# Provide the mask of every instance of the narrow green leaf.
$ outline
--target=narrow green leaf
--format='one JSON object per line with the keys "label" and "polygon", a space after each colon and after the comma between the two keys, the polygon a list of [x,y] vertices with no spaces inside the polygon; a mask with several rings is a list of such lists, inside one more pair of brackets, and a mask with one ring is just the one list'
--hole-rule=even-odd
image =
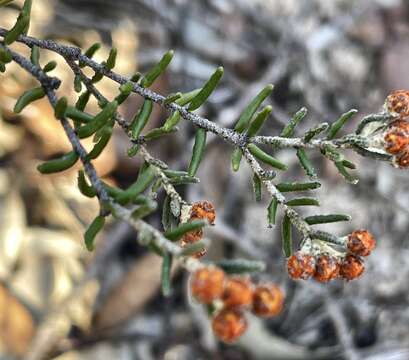
{"label": "narrow green leaf", "polygon": [[263,261],[251,260],[237,258],[235,259],[224,259],[216,262],[216,266],[222,269],[226,273],[230,275],[250,274],[253,273],[261,272],[265,271],[266,267],[265,263]]}
{"label": "narrow green leaf", "polygon": [[188,176],[188,173],[185,171],[174,170],[168,169],[163,170],[163,171],[168,178],[176,178],[184,176]]}
{"label": "narrow green leaf", "polygon": [[119,105],[123,103],[130,95],[132,92],[134,84],[130,81],[126,82],[126,83],[121,85],[119,89],[120,90],[120,94],[114,99],[118,102]]}
{"label": "narrow green leaf", "polygon": [[13,28],[8,31],[4,38],[4,42],[7,46],[8,45],[12,44],[18,37],[19,36],[27,32],[29,27],[30,21],[30,16],[28,15],[24,15],[20,14]]}
{"label": "narrow green leaf", "polygon": [[293,182],[291,183],[281,183],[276,185],[277,189],[281,192],[304,191],[318,189],[322,185],[318,182],[311,182],[301,183]]}
{"label": "narrow green leaf", "polygon": [[312,139],[328,129],[329,125],[328,123],[324,123],[317,125],[318,126],[312,128],[306,132],[303,138],[303,140],[307,143],[311,141]]}
{"label": "narrow green leaf", "polygon": [[67,109],[68,103],[68,101],[66,97],[61,97],[57,102],[55,108],[55,116],[57,119],[61,119],[66,116],[65,115]]}
{"label": "narrow green leaf", "polygon": [[283,240],[282,246],[284,255],[288,258],[292,255],[292,231],[291,227],[292,227],[290,219],[287,215],[285,215],[282,222],[282,236]]}
{"label": "narrow green leaf", "polygon": [[327,215],[317,215],[306,217],[304,220],[308,223],[306,224],[312,225],[330,223],[344,221],[350,221],[351,219],[352,218],[348,215],[340,214],[331,214]]}
{"label": "narrow green leaf", "polygon": [[271,227],[276,224],[276,217],[278,205],[278,202],[276,198],[272,198],[272,199],[268,207],[268,221],[269,227]]}
{"label": "narrow green leaf", "polygon": [[343,166],[348,168],[351,169],[356,169],[356,165],[350,161],[346,159],[345,158],[342,162],[342,164]]}
{"label": "narrow green leaf", "polygon": [[246,135],[250,138],[256,135],[263,125],[268,116],[271,112],[272,111],[272,107],[268,104],[263,110],[256,114],[254,119],[251,123],[247,131]]}
{"label": "narrow green leaf", "polygon": [[115,67],[117,56],[117,49],[115,48],[111,48],[108,58],[106,62],[106,67],[110,70],[111,70]]}
{"label": "narrow green leaf", "polygon": [[[157,202],[149,198],[145,197],[143,197],[144,203],[137,208],[133,210],[131,216],[135,219],[139,219],[145,217],[153,212],[157,210]],[[135,204],[135,200],[139,200],[135,198],[134,202]]]}
{"label": "narrow green leaf", "polygon": [[142,107],[138,113],[137,113],[132,121],[129,129],[130,129],[132,136],[133,139],[136,139],[140,134],[146,125],[152,112],[153,106],[153,104],[151,100],[144,100]]}
{"label": "narrow green leaf", "polygon": [[259,160],[275,168],[283,171],[288,169],[287,165],[286,165],[273,157],[262,150],[254,144],[248,144],[248,149],[252,155],[256,157]]}
{"label": "narrow green leaf", "polygon": [[92,222],[87,229],[84,235],[85,244],[88,251],[92,251],[94,248],[94,243],[96,235],[100,232],[103,227],[105,223],[105,217],[101,216],[97,216]]}
{"label": "narrow green leaf", "polygon": [[130,201],[149,187],[149,186],[155,178],[155,174],[152,168],[150,167],[145,169],[141,169],[139,175],[137,179],[133,184],[115,198],[121,204],[125,204]]}
{"label": "narrow green leaf", "polygon": [[339,172],[344,178],[347,182],[353,184],[357,184],[359,181],[359,179],[348,172],[343,164],[344,159],[343,161],[335,162],[334,163],[337,168]]}
{"label": "narrow green leaf", "polygon": [[163,203],[162,210],[162,216],[161,221],[162,219],[162,224],[164,231],[168,231],[172,226],[172,217],[173,217],[170,210],[170,203],[171,199],[168,194],[166,196]]}
{"label": "narrow green leaf", "polygon": [[261,185],[261,181],[259,177],[255,174],[253,176],[253,189],[255,196],[255,200],[257,201],[261,201],[262,194]]}
{"label": "narrow green leaf", "polygon": [[[101,48],[101,44],[99,43],[95,43],[87,49],[84,54],[86,57],[91,58],[94,56],[97,51]],[[79,64],[81,68],[85,66],[86,64],[82,61],[80,60]]]}
{"label": "narrow green leaf", "polygon": [[192,154],[191,160],[188,168],[188,172],[189,176],[195,176],[195,175],[197,171],[204,154],[206,143],[206,137],[207,135],[205,130],[200,128],[196,131],[195,141]]}
{"label": "narrow green leaf", "polygon": [[138,81],[142,78],[142,74],[140,72],[136,72],[130,79],[130,81],[135,82],[133,83],[138,83]]}
{"label": "narrow green leaf", "polygon": [[45,92],[42,86],[25,91],[23,94],[17,101],[15,105],[14,110],[15,113],[19,113],[28,105],[35,101],[44,97],[45,96]]}
{"label": "narrow green leaf", "polygon": [[242,151],[239,147],[235,148],[231,156],[231,160],[232,166],[233,171],[236,172],[239,170],[240,164],[242,157]]}
{"label": "narrow green leaf", "polygon": [[161,60],[142,78],[141,82],[141,86],[146,88],[151,86],[156,79],[163,73],[173,58],[174,52],[172,49],[164,54]]}
{"label": "narrow green leaf", "polygon": [[289,206],[318,206],[320,205],[318,200],[314,198],[298,198],[290,200],[289,200],[285,203]]}
{"label": "narrow green leaf", "polygon": [[75,108],[81,111],[84,111],[89,100],[91,95],[89,91],[88,90],[79,96],[79,97],[76,103]]}
{"label": "narrow green leaf", "polygon": [[341,115],[341,117],[331,125],[328,131],[327,135],[327,139],[330,140],[334,138],[340,130],[352,116],[358,112],[358,110],[354,109],[352,109],[347,112]]}
{"label": "narrow green leaf", "polygon": [[73,151],[70,152],[58,158],[50,160],[41,164],[37,166],[37,170],[41,173],[43,174],[47,174],[64,171],[71,167],[76,163],[78,159],[78,154]]}
{"label": "narrow green leaf", "polygon": [[182,256],[191,256],[199,253],[206,249],[206,242],[202,240],[197,242],[196,242],[184,247],[181,253]]}
{"label": "narrow green leaf", "polygon": [[176,92],[178,93],[172,93],[165,97],[164,103],[165,105],[170,103],[174,102],[182,97],[182,93],[180,92]]}
{"label": "narrow green leaf", "polygon": [[94,188],[90,185],[87,183],[83,169],[78,172],[77,183],[78,181],[78,187],[81,193],[85,196],[91,198],[96,196],[96,192]]}
{"label": "narrow green leaf", "polygon": [[80,75],[75,75],[74,80],[74,88],[75,92],[80,93],[82,90],[82,80]]}
{"label": "narrow green leaf", "polygon": [[161,285],[162,293],[164,297],[169,297],[171,293],[171,272],[172,262],[173,258],[171,254],[167,253],[163,253],[163,259],[161,273]]}
{"label": "narrow green leaf", "polygon": [[108,144],[111,137],[113,131],[113,127],[109,124],[104,126],[101,130],[102,130],[101,135],[97,144],[94,145],[93,149],[89,152],[87,156],[88,160],[95,159],[100,155],[107,145]]}
{"label": "narrow green leaf", "polygon": [[203,220],[192,220],[194,221],[184,223],[173,229],[166,231],[164,234],[165,237],[174,242],[179,240],[182,236],[189,232],[201,229],[202,228],[207,225],[207,222]]}
{"label": "narrow green leaf", "polygon": [[224,69],[222,67],[218,67],[214,73],[213,73],[209,79],[204,85],[197,95],[192,99],[188,107],[188,111],[193,111],[199,108],[207,99],[217,86],[224,73]]}
{"label": "narrow green leaf", "polygon": [[200,182],[199,178],[195,177],[187,176],[181,176],[179,177],[170,179],[169,181],[172,185],[176,186],[183,185],[191,184]]}
{"label": "narrow green leaf", "polygon": [[51,61],[49,62],[44,66],[43,70],[45,73],[49,72],[53,70],[57,67],[57,62],[55,61]]}
{"label": "narrow green leaf", "polygon": [[6,64],[12,61],[12,56],[9,50],[3,47],[0,47],[0,61]]}
{"label": "narrow green leaf", "polygon": [[65,112],[65,116],[76,121],[80,123],[84,123],[85,124],[91,122],[94,118],[94,116],[88,113],[84,112],[80,110],[75,107],[68,105]]}
{"label": "narrow green leaf", "polygon": [[282,137],[291,137],[294,133],[295,127],[303,120],[307,113],[307,109],[304,107],[297,111],[291,119],[289,123],[282,131],[280,135]]}
{"label": "narrow green leaf", "polygon": [[317,175],[312,164],[307,155],[304,149],[300,148],[298,149],[297,150],[297,156],[299,160],[301,165],[308,177],[310,177],[312,179],[318,178],[317,177]]}
{"label": "narrow green leaf", "polygon": [[250,121],[253,116],[263,101],[271,94],[273,89],[273,85],[269,84],[264,88],[257,94],[240,115],[239,119],[234,128],[237,132],[241,133],[247,128]]}
{"label": "narrow green leaf", "polygon": [[105,125],[114,115],[118,106],[118,102],[114,101],[107,104],[102,110],[102,111],[95,116],[92,121],[89,122],[85,125],[77,129],[77,135],[82,139],[90,136]]}

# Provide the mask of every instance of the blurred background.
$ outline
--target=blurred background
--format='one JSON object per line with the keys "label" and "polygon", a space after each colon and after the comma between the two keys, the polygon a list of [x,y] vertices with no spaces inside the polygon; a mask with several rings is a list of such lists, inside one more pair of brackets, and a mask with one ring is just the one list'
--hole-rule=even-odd
{"label": "blurred background", "polygon": [[[179,190],[190,201],[202,199],[211,201],[217,208],[216,226],[205,232],[212,245],[206,258],[241,257],[266,260],[268,270],[258,278],[278,283],[286,293],[285,312],[268,322],[251,319],[251,328],[236,345],[225,346],[214,339],[205,311],[188,300],[185,272],[174,271],[172,296],[165,300],[160,293],[160,259],[137,244],[137,233],[123,223],[111,221],[98,239],[97,250],[90,255],[82,243],[82,233],[98,211],[97,201],[83,197],[76,187],[77,169],[53,176],[42,176],[34,169],[39,162],[67,151],[70,147],[48,103],[42,100],[28,107],[19,117],[12,113],[13,104],[25,89],[38,85],[12,63],[0,81],[0,359],[165,359],[169,360],[206,359],[338,359],[409,360],[409,188],[408,173],[351,153],[346,155],[359,166],[360,183],[355,186],[346,184],[332,165],[316,152],[309,152],[324,184],[317,194],[322,205],[321,213],[338,212],[352,214],[352,221],[322,228],[341,235],[358,228],[367,228],[377,237],[378,247],[366,262],[367,270],[361,278],[350,283],[337,281],[327,285],[289,280],[286,273],[279,229],[266,228],[267,195],[259,204],[252,197],[250,171],[244,166],[234,176],[230,168],[231,147],[210,135],[205,158],[198,174],[202,182]],[[171,47],[177,53],[167,72],[152,88],[162,94],[200,87],[218,65],[226,67],[222,84],[199,113],[226,127],[232,126],[249,100],[267,83],[276,84],[272,97],[273,115],[263,129],[263,134],[276,135],[295,111],[305,105],[310,112],[300,127],[299,133],[322,121],[334,121],[341,113],[353,108],[361,110],[354,121],[350,122],[347,131],[353,131],[360,117],[380,110],[386,96],[392,89],[409,89],[409,3],[404,0],[201,0],[34,0],[30,35],[49,38],[86,48],[96,41],[104,43],[96,58],[105,61],[111,45],[117,47],[119,55],[116,70],[125,75],[146,71]],[[106,151],[95,163],[98,173],[107,181],[125,187],[135,180],[140,162],[125,155],[130,142],[118,128]],[[188,163],[194,131],[191,124],[183,122],[177,134],[150,144],[151,151],[174,169],[184,170]],[[73,78],[66,65],[54,54],[42,52],[42,65],[54,58],[60,63],[53,73],[64,81],[58,92],[76,100],[72,82]],[[293,150],[285,150],[277,156],[291,167],[279,180],[302,180],[304,176]],[[14,24],[20,0],[0,11],[0,27],[9,28]],[[131,118],[141,104],[141,99],[133,94],[120,109],[126,118]],[[117,85],[105,79],[97,86],[109,99],[117,90]],[[156,108],[149,127],[160,125],[167,115],[162,109]],[[160,214],[149,217],[150,223],[160,228]],[[24,47],[17,45],[16,49],[28,54]]]}

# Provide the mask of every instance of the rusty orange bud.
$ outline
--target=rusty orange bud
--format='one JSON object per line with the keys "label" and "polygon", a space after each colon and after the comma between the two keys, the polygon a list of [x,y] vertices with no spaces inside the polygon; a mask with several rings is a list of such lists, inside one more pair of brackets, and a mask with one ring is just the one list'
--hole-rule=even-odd
{"label": "rusty orange bud", "polygon": [[315,270],[315,258],[308,254],[304,254],[298,251],[289,258],[287,262],[287,268],[289,276],[293,279],[303,279],[305,280],[309,278],[314,274]]}
{"label": "rusty orange bud", "polygon": [[387,96],[386,101],[386,105],[387,109],[390,113],[399,115],[401,118],[408,117],[409,115],[409,91],[407,90],[396,90]]}
{"label": "rusty orange bud", "polygon": [[192,294],[199,302],[206,304],[210,304],[216,299],[220,298],[223,294],[225,279],[225,274],[221,269],[214,267],[210,267],[203,268],[196,271],[192,276],[190,285]]}
{"label": "rusty orange bud", "polygon": [[212,323],[212,327],[213,331],[218,338],[222,341],[226,343],[230,343],[236,340],[246,331],[247,327],[247,322],[243,314],[240,310],[236,309],[223,309],[213,318]]}
{"label": "rusty orange bud", "polygon": [[274,285],[268,285],[264,286],[259,286],[254,290],[253,295],[253,299],[252,310],[255,315],[262,317],[270,317],[278,315],[282,311],[283,307],[284,300],[284,296],[280,288]]}
{"label": "rusty orange bud", "polygon": [[245,279],[237,278],[229,278],[225,284],[224,292],[222,298],[225,307],[238,307],[243,306],[243,307],[251,305],[252,301],[253,291],[253,287],[249,280]]}
{"label": "rusty orange bud", "polygon": [[340,275],[344,278],[348,280],[351,280],[357,278],[364,272],[365,268],[365,267],[361,258],[351,254],[350,254],[346,256],[341,265],[340,271]]}
{"label": "rusty orange bud", "polygon": [[409,122],[402,120],[397,120],[392,122],[388,128],[384,137],[385,142],[384,147],[385,151],[391,154],[395,155],[400,153],[404,151],[409,145]]}
{"label": "rusty orange bud", "polygon": [[213,205],[208,201],[201,201],[193,204],[191,209],[190,212],[190,218],[193,219],[205,219],[212,225],[214,224],[216,215],[215,214],[215,210]]}
{"label": "rusty orange bud", "polygon": [[327,255],[320,255],[316,260],[316,270],[314,274],[314,279],[320,282],[327,282],[331,280],[336,279],[339,275],[340,265],[338,261],[335,257]]}
{"label": "rusty orange bud", "polygon": [[356,230],[351,233],[348,237],[347,246],[348,250],[355,255],[362,256],[368,256],[375,247],[376,246],[376,242],[373,236],[366,230]]}
{"label": "rusty orange bud", "polygon": [[400,168],[404,169],[409,168],[409,148],[407,148],[407,150],[402,154],[395,159],[395,162]]}

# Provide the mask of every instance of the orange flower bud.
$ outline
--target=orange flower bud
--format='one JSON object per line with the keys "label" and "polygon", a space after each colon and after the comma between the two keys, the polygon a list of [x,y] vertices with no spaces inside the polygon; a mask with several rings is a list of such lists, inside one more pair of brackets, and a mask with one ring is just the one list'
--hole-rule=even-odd
{"label": "orange flower bud", "polygon": [[284,296],[281,290],[277,286],[273,285],[267,286],[258,286],[255,290],[253,294],[253,304],[252,309],[253,313],[261,317],[270,317],[278,315],[283,309]]}
{"label": "orange flower bud", "polygon": [[193,219],[206,219],[209,223],[213,225],[214,224],[216,215],[215,216],[215,211],[214,207],[210,202],[206,201],[201,201],[193,204],[193,205],[190,212],[190,218]]}
{"label": "orange flower bud", "polygon": [[409,148],[407,148],[407,152],[406,150],[402,155],[398,156],[395,160],[395,162],[399,167],[404,169],[405,168],[409,168]]}
{"label": "orange flower bud", "polygon": [[387,132],[384,138],[385,142],[384,148],[386,152],[396,155],[404,151],[408,148],[409,144],[409,133],[407,133],[399,129],[391,129],[391,130]]}
{"label": "orange flower bud", "polygon": [[198,230],[187,232],[182,238],[180,242],[181,246],[184,247],[188,245],[190,245],[197,242],[198,241],[200,241],[203,236],[203,229],[198,229]]}
{"label": "orange flower bud", "polygon": [[216,299],[220,298],[223,293],[225,280],[225,276],[224,272],[220,269],[215,267],[208,267],[197,270],[192,276],[190,285],[192,294],[199,302],[206,304],[210,304]]}
{"label": "orange flower bud", "polygon": [[249,306],[252,302],[253,290],[252,284],[246,279],[235,278],[231,278],[226,281],[224,292],[222,298],[224,302],[224,305],[226,308],[229,307]]}
{"label": "orange flower bud", "polygon": [[289,276],[293,279],[303,279],[305,280],[309,278],[314,274],[315,270],[315,261],[314,257],[308,254],[304,254],[300,252],[297,252],[288,259],[287,264],[287,268]]}
{"label": "orange flower bud", "polygon": [[365,268],[365,267],[362,260],[358,257],[354,255],[350,254],[346,256],[341,265],[340,271],[340,275],[344,278],[348,280],[351,280],[357,278],[364,272]]}
{"label": "orange flower bud", "polygon": [[212,321],[212,325],[213,331],[218,338],[222,341],[228,343],[234,342],[236,340],[246,331],[247,327],[247,322],[243,314],[240,310],[236,309],[223,309],[214,317]]}
{"label": "orange flower bud", "polygon": [[350,252],[356,255],[363,256],[368,256],[375,247],[376,246],[376,242],[373,236],[366,230],[355,230],[348,236],[347,247]]}
{"label": "orange flower bud", "polygon": [[405,117],[409,116],[409,91],[405,90],[396,90],[387,96],[386,101],[386,106],[389,112],[398,114],[401,117]]}
{"label": "orange flower bud", "polygon": [[320,282],[327,282],[331,280],[336,279],[339,275],[340,264],[336,258],[328,255],[320,255],[316,261],[316,270],[314,274],[314,279]]}

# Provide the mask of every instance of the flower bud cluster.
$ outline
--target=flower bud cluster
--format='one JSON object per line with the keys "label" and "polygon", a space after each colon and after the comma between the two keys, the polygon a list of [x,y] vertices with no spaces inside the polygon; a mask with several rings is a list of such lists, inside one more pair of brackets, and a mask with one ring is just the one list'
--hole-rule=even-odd
{"label": "flower bud cluster", "polygon": [[206,305],[213,306],[214,310],[212,316],[212,328],[215,336],[224,342],[229,343],[233,342],[239,338],[246,330],[248,325],[245,314],[246,311],[250,311],[256,315],[264,318],[276,316],[283,310],[284,295],[280,288],[273,284],[255,285],[248,277],[240,276],[229,276],[220,268],[213,266],[208,266],[198,270],[192,274],[190,285],[191,292],[194,298],[199,302]]}
{"label": "flower bud cluster", "polygon": [[384,150],[393,156],[395,166],[402,168],[409,168],[409,91],[405,90],[397,90],[388,95],[385,104],[387,111],[397,119],[388,125],[384,134]]}
{"label": "flower bud cluster", "polygon": [[[214,206],[208,201],[200,201],[193,204],[190,210],[188,222],[196,220],[207,220],[210,225],[214,225],[215,220],[216,216]],[[180,242],[181,247],[185,247],[189,245],[193,244],[201,240],[203,236],[203,229],[198,229],[187,233],[183,236]],[[203,249],[192,256],[199,258],[205,255],[207,251],[206,249]]]}
{"label": "flower bud cluster", "polygon": [[293,279],[301,279],[306,280],[312,277],[317,281],[324,283],[336,279],[341,278],[349,281],[357,278],[362,275],[365,269],[364,263],[362,257],[368,256],[375,247],[376,242],[373,236],[366,230],[356,230],[344,238],[344,245],[341,250],[339,245],[337,249],[327,246],[323,248],[319,246],[312,246],[304,247],[288,258],[287,265],[288,274]]}

